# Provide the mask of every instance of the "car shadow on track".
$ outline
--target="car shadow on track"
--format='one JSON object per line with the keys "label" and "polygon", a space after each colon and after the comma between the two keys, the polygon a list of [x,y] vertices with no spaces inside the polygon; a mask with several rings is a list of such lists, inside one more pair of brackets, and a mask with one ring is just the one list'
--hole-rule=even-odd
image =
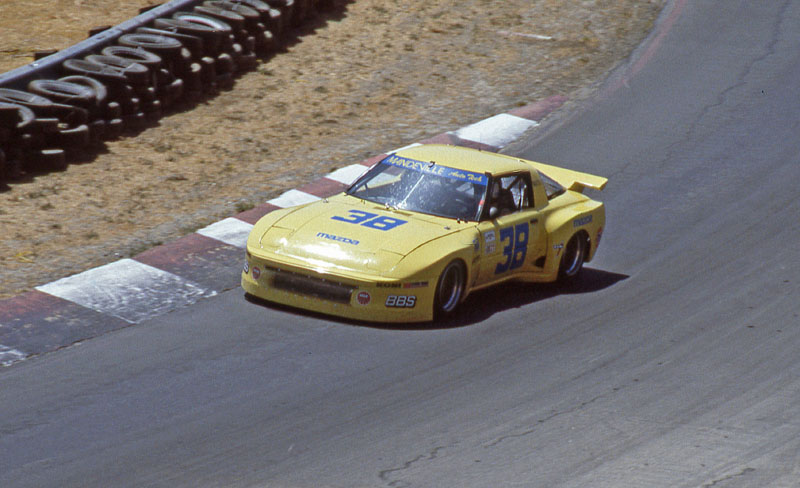
{"label": "car shadow on track", "polygon": [[630,277],[626,275],[589,268],[584,268],[579,277],[574,283],[566,285],[555,283],[521,284],[517,282],[507,283],[472,293],[460,306],[453,316],[443,321],[415,323],[382,323],[350,320],[286,306],[262,300],[246,294],[246,299],[253,303],[291,313],[362,327],[387,330],[430,330],[453,329],[477,324],[500,312],[529,305],[561,295],[583,294],[597,292],[608,288]]}
{"label": "car shadow on track", "polygon": [[570,284],[550,283],[541,283],[525,284],[517,282],[510,282],[474,292],[463,302],[453,316],[443,321],[417,324],[366,324],[371,327],[396,330],[431,330],[459,328],[477,324],[500,312],[529,305],[561,295],[568,295],[598,292],[628,278],[627,275],[589,268],[584,268],[576,281]]}
{"label": "car shadow on track", "polygon": [[[589,268],[584,268],[576,281],[570,284],[552,283],[538,283],[526,284],[515,282],[511,282],[474,292],[461,305],[454,316],[445,321],[438,323],[429,323],[427,329],[446,329],[463,327],[480,323],[496,314],[510,309],[519,308],[562,295],[574,295],[598,292],[628,278],[628,275],[621,274]],[[414,330],[418,327],[408,327]]]}

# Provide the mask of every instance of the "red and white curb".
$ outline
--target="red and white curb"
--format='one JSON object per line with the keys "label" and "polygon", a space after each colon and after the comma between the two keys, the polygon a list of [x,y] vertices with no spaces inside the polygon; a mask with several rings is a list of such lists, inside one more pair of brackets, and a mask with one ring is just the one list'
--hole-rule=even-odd
{"label": "red and white curb", "polygon": [[20,360],[25,359],[26,355],[23,353],[14,349],[12,349],[2,345],[0,345],[0,366],[7,366],[15,362]]}
{"label": "red and white curb", "polygon": [[205,289],[201,286],[174,274],[143,263],[133,259],[124,259],[71,276],[35,288],[37,290],[131,323],[137,323],[187,304],[191,304],[201,298],[216,295],[215,291]]}
{"label": "red and white curb", "polygon": [[[238,286],[242,253],[250,231],[257,220],[273,210],[309,203],[340,192],[386,155],[401,150],[397,149],[362,162],[338,169],[318,180],[289,191],[250,210],[217,222],[173,242],[154,248],[132,258],[127,258],[37,287],[33,291],[0,302],[0,366],[7,366],[30,356],[52,351],[103,333],[145,321]],[[555,96],[413,144],[442,143],[498,151],[538,125],[539,121],[566,101],[565,97]]]}

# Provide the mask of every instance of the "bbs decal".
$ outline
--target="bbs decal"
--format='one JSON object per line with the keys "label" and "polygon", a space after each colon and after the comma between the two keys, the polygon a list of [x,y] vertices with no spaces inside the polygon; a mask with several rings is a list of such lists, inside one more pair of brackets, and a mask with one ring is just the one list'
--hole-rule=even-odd
{"label": "bbs decal", "polygon": [[395,308],[413,308],[415,305],[417,297],[412,295],[389,295],[386,300],[385,305],[386,307]]}

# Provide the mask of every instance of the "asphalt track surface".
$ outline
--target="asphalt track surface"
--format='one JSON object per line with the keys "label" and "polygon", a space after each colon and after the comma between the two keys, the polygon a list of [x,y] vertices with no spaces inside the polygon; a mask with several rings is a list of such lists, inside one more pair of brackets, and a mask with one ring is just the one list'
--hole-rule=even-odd
{"label": "asphalt track surface", "polygon": [[608,225],[599,254],[576,289],[510,286],[473,295],[457,319],[439,328],[383,328],[340,322],[247,302],[238,289],[198,302],[195,306],[0,370],[0,486],[247,486],[292,487],[420,486],[633,487],[800,487],[800,201],[800,88],[800,3],[791,1],[677,0],[666,7],[656,31],[628,63],[584,101],[573,103],[507,152],[608,176],[611,182],[601,196],[607,205]]}

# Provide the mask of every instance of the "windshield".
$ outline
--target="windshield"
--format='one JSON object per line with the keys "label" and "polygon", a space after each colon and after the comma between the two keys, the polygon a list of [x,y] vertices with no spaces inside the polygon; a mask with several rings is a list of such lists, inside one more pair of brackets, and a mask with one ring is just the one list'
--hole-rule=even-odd
{"label": "windshield", "polygon": [[382,204],[392,208],[407,210],[456,219],[478,221],[487,188],[488,178],[483,174],[455,169],[430,162],[425,162],[391,155],[376,165],[357,181],[347,190],[347,194],[372,202]]}

